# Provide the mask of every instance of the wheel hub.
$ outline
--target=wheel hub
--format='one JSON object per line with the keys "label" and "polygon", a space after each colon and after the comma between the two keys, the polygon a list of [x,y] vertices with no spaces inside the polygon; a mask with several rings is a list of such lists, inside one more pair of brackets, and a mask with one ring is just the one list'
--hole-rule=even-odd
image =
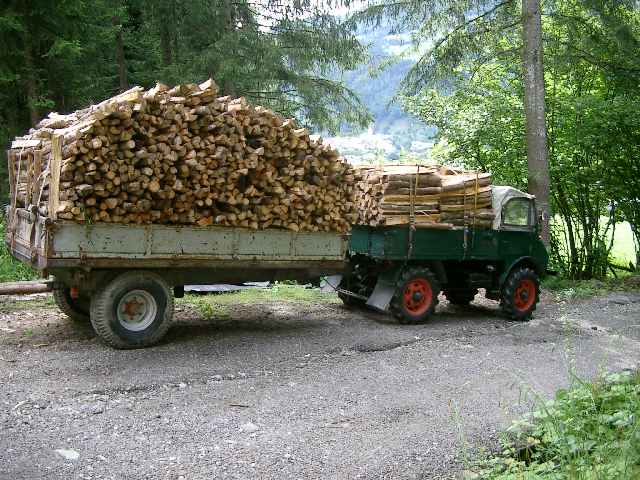
{"label": "wheel hub", "polygon": [[420,315],[426,312],[430,307],[433,300],[433,294],[430,283],[425,278],[415,278],[406,283],[403,294],[403,301],[405,309],[413,315]]}
{"label": "wheel hub", "polygon": [[514,294],[514,307],[523,312],[525,312],[532,308],[535,302],[536,294],[536,287],[533,281],[526,279],[522,279],[516,288]]}
{"label": "wheel hub", "polygon": [[125,294],[120,300],[117,306],[117,320],[122,327],[130,331],[137,332],[144,330],[150,326],[155,319],[158,309],[155,298],[148,292],[144,290],[134,290]]}

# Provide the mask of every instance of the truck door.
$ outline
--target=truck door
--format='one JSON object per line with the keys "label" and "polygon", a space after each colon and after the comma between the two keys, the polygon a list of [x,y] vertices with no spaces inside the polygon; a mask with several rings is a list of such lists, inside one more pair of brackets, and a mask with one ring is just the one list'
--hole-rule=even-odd
{"label": "truck door", "polygon": [[521,197],[519,198],[513,198],[503,205],[502,212],[502,221],[499,234],[499,253],[502,258],[511,257],[519,257],[531,255],[531,249],[534,242],[532,241],[537,235],[536,226],[535,205],[533,200],[528,198]]}

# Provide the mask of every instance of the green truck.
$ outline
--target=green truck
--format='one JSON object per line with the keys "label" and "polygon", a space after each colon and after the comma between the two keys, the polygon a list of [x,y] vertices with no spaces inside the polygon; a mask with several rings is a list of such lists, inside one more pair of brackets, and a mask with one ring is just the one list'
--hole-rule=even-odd
{"label": "green truck", "polygon": [[74,319],[91,322],[98,336],[114,348],[135,348],[148,346],[160,341],[170,326],[173,314],[173,298],[184,294],[184,285],[254,281],[296,280],[304,283],[326,276],[327,287],[336,289],[339,296],[348,305],[360,304],[391,312],[404,323],[421,323],[434,312],[439,292],[443,291],[451,303],[462,304],[470,302],[478,288],[485,288],[487,297],[500,300],[506,313],[514,319],[525,320],[531,316],[539,297],[539,277],[546,272],[547,254],[539,238],[533,197],[508,187],[494,187],[493,206],[497,214],[493,229],[475,228],[472,221],[466,226],[449,229],[415,228],[411,225],[384,227],[355,226],[349,235],[271,230],[256,231],[232,228],[154,225],[80,224],[43,217],[36,208],[8,208],[5,241],[13,256],[39,270],[49,280],[28,284],[0,285],[0,294],[52,291],[61,310]]}
{"label": "green truck", "polygon": [[451,304],[464,305],[470,303],[480,288],[485,289],[485,297],[500,301],[503,310],[508,317],[515,320],[529,320],[539,300],[541,277],[547,272],[548,254],[540,238],[534,197],[510,187],[492,187],[493,209],[496,215],[492,228],[475,228],[471,219],[468,226],[447,229],[417,228],[410,226],[375,227],[356,226],[352,229],[347,256],[347,270],[341,275],[327,279],[346,305],[367,305],[380,310],[389,311],[402,323],[411,324],[423,322],[435,311],[440,291]]}

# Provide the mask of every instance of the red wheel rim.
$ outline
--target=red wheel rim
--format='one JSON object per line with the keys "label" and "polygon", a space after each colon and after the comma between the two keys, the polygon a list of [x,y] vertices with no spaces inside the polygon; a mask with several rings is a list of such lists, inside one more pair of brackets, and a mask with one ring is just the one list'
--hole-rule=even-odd
{"label": "red wheel rim", "polygon": [[532,280],[526,279],[522,279],[516,288],[514,294],[514,306],[521,312],[527,311],[534,305],[536,298],[536,285]]}
{"label": "red wheel rim", "polygon": [[404,308],[412,315],[421,315],[428,311],[432,303],[433,294],[431,284],[425,279],[419,278],[408,281],[404,288],[403,297]]}

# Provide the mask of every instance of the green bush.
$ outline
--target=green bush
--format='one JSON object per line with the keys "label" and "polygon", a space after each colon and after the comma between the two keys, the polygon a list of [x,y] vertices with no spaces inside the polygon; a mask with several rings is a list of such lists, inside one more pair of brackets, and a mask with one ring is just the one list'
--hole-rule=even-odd
{"label": "green bush", "polygon": [[38,277],[38,273],[28,266],[18,261],[11,256],[4,241],[4,219],[0,212],[0,282],[4,282],[28,280],[34,279]]}
{"label": "green bush", "polygon": [[572,480],[630,480],[640,478],[640,372],[611,374],[590,383],[578,381],[577,386],[568,390],[560,390],[554,400],[545,403],[536,411],[515,423],[508,429],[503,451],[498,455],[481,462],[477,471],[479,478],[494,480],[559,480],[563,479]]}
{"label": "green bush", "polygon": [[631,290],[636,288],[624,281],[627,275],[621,276],[618,278],[608,277],[603,280],[592,279],[590,280],[574,280],[559,276],[551,276],[544,279],[542,283],[544,289],[554,292],[558,296],[564,298],[580,298],[604,294],[614,291],[618,291]]}

